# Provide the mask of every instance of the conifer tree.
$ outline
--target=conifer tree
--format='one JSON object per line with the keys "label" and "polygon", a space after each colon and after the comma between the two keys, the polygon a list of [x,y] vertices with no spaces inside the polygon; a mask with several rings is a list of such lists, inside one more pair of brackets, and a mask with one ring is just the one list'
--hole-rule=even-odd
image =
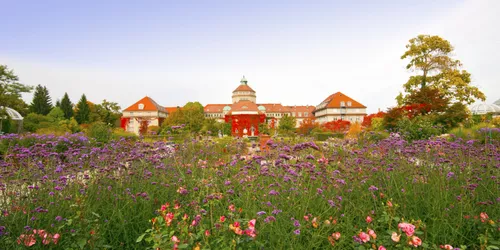
{"label": "conifer tree", "polygon": [[47,88],[40,85],[38,85],[35,90],[32,102],[29,108],[30,112],[39,114],[43,115],[47,115],[51,110],[53,106],[52,105],[51,97],[50,96]]}
{"label": "conifer tree", "polygon": [[73,118],[73,105],[71,102],[67,93],[65,93],[62,99],[60,104],[60,108],[63,110],[65,119],[70,119],[72,116]]}
{"label": "conifer tree", "polygon": [[76,109],[75,117],[76,121],[80,124],[84,124],[89,122],[90,114],[90,108],[87,102],[87,100],[85,94],[83,94],[81,98],[77,104]]}

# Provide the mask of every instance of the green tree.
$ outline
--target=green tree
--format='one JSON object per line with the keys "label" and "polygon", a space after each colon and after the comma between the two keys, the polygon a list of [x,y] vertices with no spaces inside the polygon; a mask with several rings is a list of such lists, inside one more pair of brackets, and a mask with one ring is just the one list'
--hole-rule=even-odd
{"label": "green tree", "polygon": [[64,113],[61,108],[57,107],[54,107],[49,113],[47,116],[50,120],[54,122],[58,122],[65,119]]}
{"label": "green tree", "polygon": [[[28,112],[28,106],[23,100],[21,94],[31,92],[32,87],[20,83],[18,76],[15,75],[13,71],[8,69],[8,67],[4,65],[0,65],[0,107],[8,107],[17,110],[21,115],[26,116]],[[5,110],[0,108],[0,115],[6,113]]]}
{"label": "green tree", "polygon": [[49,117],[35,113],[30,113],[24,118],[23,123],[24,130],[30,132],[36,132],[38,129],[50,127],[52,123],[51,122],[49,118]]}
{"label": "green tree", "polygon": [[289,114],[285,114],[279,121],[279,129],[281,130],[290,131],[295,129],[296,123],[296,118],[288,115]]}
{"label": "green tree", "polygon": [[120,118],[121,116],[120,107],[117,103],[113,102],[109,102],[106,100],[102,100],[104,101],[100,104],[96,105],[95,106],[94,112],[98,114],[99,118],[99,120],[110,126],[115,127],[117,122]]}
{"label": "green tree", "polygon": [[205,118],[203,106],[198,102],[187,102],[182,109],[182,114],[184,119],[183,119],[187,129],[192,132],[199,132],[201,129],[204,123]]}
{"label": "green tree", "polygon": [[89,122],[90,120],[90,108],[86,97],[84,93],[81,98],[77,104],[76,109],[75,117],[76,121],[80,124],[84,124]]}
{"label": "green tree", "polygon": [[47,115],[51,110],[53,106],[52,105],[51,97],[50,96],[47,88],[43,86],[39,85],[38,85],[35,90],[32,102],[31,103],[29,108],[30,112],[39,114],[43,115]]}
{"label": "green tree", "polygon": [[73,105],[67,93],[65,93],[60,103],[60,107],[64,113],[64,115],[66,119],[71,119],[69,118],[73,117]]}
{"label": "green tree", "polygon": [[[405,93],[411,93],[416,90],[428,87],[437,89],[451,100],[468,104],[473,103],[475,99],[485,100],[485,95],[476,87],[470,85],[471,80],[470,75],[466,70],[461,70],[462,65],[460,61],[452,58],[453,46],[446,40],[438,36],[420,35],[415,38],[410,39],[406,46],[407,50],[401,57],[401,59],[411,59],[406,68],[416,72],[416,75],[410,77],[407,83],[403,85]],[[405,99],[407,94],[400,93],[397,99],[400,106]]]}

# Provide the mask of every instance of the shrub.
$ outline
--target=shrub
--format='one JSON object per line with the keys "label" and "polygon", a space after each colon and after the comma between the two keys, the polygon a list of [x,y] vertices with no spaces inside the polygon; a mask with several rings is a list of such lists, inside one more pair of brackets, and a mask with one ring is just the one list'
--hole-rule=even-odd
{"label": "shrub", "polygon": [[87,135],[91,138],[95,139],[98,142],[106,143],[107,141],[108,143],[111,138],[111,128],[107,125],[102,122],[97,122],[90,125],[87,131]]}
{"label": "shrub", "polygon": [[427,139],[433,136],[436,136],[441,134],[443,130],[441,126],[432,124],[433,118],[429,115],[425,116],[418,116],[411,120],[407,117],[403,117],[402,119],[397,122],[397,128],[396,126],[397,131],[401,133],[405,139],[409,141]]}
{"label": "shrub", "polygon": [[315,133],[314,136],[317,141],[325,141],[330,138],[344,138],[344,134],[342,133],[324,132],[318,132],[320,133]]}
{"label": "shrub", "polygon": [[129,132],[126,131],[121,128],[115,128],[112,132],[111,138],[114,139],[126,138],[129,139],[137,139],[138,137],[136,134]]}

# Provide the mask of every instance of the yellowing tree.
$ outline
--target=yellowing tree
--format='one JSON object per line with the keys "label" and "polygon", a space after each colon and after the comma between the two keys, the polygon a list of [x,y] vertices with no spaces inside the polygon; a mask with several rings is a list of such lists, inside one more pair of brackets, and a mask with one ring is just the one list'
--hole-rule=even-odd
{"label": "yellowing tree", "polygon": [[405,96],[401,93],[397,99],[401,106],[408,94],[426,87],[438,89],[444,95],[454,101],[469,104],[473,103],[477,99],[485,101],[485,96],[478,88],[471,85],[470,73],[465,70],[461,69],[462,65],[460,61],[452,58],[453,46],[446,40],[438,36],[420,35],[415,38],[412,38],[406,46],[407,50],[401,57],[401,59],[411,59],[406,68],[418,73],[412,76],[404,86]]}

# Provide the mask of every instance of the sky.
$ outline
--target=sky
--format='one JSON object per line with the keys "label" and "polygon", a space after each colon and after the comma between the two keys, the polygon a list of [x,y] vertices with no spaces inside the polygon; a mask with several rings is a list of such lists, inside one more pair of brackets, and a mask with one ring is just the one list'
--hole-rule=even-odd
{"label": "sky", "polygon": [[[349,1],[140,1],[125,0],[46,1],[1,0],[0,64],[6,65],[18,75],[22,83],[34,86],[40,84],[47,87],[54,102],[67,92],[75,104],[83,93],[93,103],[100,103],[103,99],[116,102],[124,109],[145,96],[150,96],[162,106],[181,106],[190,101],[198,101],[203,104],[231,103],[231,93],[237,87],[242,76],[246,77],[249,85],[256,91],[258,103],[281,103],[285,105],[317,105],[331,94],[340,91],[368,107],[368,114],[396,105],[395,98],[412,73],[405,68],[408,62],[400,58],[409,39],[421,34],[438,35],[447,40],[455,47],[454,55],[472,75],[472,84],[485,93],[489,104],[500,98],[500,31],[500,0],[491,0]],[[27,94],[22,97],[30,103],[33,94]]]}

